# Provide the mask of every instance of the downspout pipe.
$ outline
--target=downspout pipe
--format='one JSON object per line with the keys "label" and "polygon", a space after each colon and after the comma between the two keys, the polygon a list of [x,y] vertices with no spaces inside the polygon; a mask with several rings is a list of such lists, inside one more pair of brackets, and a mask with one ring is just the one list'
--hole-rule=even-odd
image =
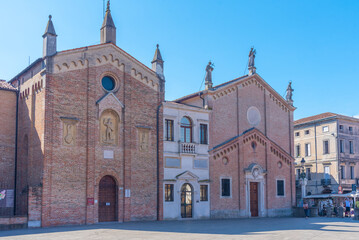
{"label": "downspout pipe", "polygon": [[161,220],[160,219],[160,212],[159,214],[160,208],[160,195],[159,197],[160,191],[159,192],[160,182],[160,175],[159,177],[160,169],[159,157],[160,151],[159,147],[160,139],[159,135],[160,131],[159,127],[160,125],[160,118],[159,113],[160,115],[160,110],[163,104],[162,105],[162,102],[158,105],[157,110],[156,119],[157,123],[156,121],[157,145],[156,143],[157,151],[156,158],[157,170],[157,206],[156,204],[157,212],[157,221]]}
{"label": "downspout pipe", "polygon": [[14,171],[14,205],[13,214],[15,217],[16,213],[16,202],[17,184],[17,157],[18,153],[17,149],[18,143],[18,114],[19,96],[19,92],[20,84],[18,79],[18,88],[16,92],[15,91],[16,97],[16,115],[15,138],[15,152]]}
{"label": "downspout pipe", "polygon": [[202,100],[202,107],[205,108],[205,99],[202,97],[203,93],[204,92],[200,92],[199,95],[199,96]]}

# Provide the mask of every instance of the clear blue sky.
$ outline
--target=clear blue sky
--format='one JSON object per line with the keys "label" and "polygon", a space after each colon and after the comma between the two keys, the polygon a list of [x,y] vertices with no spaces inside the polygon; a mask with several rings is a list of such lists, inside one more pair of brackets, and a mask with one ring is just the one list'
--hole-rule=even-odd
{"label": "clear blue sky", "polygon": [[[158,42],[165,62],[166,100],[172,100],[199,90],[204,77],[206,65],[210,59],[214,62],[213,80],[215,85],[228,81],[243,75],[247,64],[250,47],[254,46],[257,50],[256,62],[257,72],[277,91],[283,96],[289,80],[293,81],[295,112],[296,119],[328,111],[352,116],[359,115],[359,18],[359,1],[304,0],[262,1],[226,0],[183,0],[179,1],[161,0],[111,0],[111,10],[117,30],[117,45],[150,67],[155,48]],[[100,42],[100,29],[103,18],[103,0],[30,0],[7,1],[0,0],[0,79],[9,80],[27,66],[29,55],[32,61],[42,56],[42,35],[45,29],[49,14],[52,14],[55,28],[58,35],[58,51],[96,44]]]}

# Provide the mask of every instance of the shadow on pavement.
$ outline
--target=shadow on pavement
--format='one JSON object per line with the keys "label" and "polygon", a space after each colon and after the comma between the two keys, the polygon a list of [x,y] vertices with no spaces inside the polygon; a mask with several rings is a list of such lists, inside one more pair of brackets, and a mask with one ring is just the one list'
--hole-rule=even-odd
{"label": "shadow on pavement", "polygon": [[76,231],[101,230],[109,229],[116,230],[141,231],[148,232],[186,233],[205,234],[237,235],[248,234],[256,234],[264,232],[300,230],[313,230],[343,232],[359,233],[359,221],[349,219],[321,218],[305,218],[266,218],[234,219],[212,220],[197,220],[175,221],[132,222],[120,223],[111,223],[90,225],[72,226],[65,226],[44,228],[13,230],[0,232],[0,237],[50,233],[56,233]]}

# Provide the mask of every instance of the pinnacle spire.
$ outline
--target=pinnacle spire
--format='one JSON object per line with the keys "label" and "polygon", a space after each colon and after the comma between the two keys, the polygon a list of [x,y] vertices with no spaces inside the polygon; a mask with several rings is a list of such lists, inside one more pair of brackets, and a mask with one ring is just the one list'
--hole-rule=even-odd
{"label": "pinnacle spire", "polygon": [[43,35],[43,37],[47,34],[53,34],[51,35],[57,36],[55,31],[54,26],[52,22],[52,17],[53,16],[49,15],[49,19],[46,27],[45,32]]}
{"label": "pinnacle spire", "polygon": [[111,15],[110,6],[110,1],[108,0],[107,5],[107,7],[103,23],[101,29],[101,43],[111,43],[116,44],[116,28],[113,20]]}
{"label": "pinnacle spire", "polygon": [[154,57],[151,63],[158,62],[162,62],[163,64],[163,60],[159,49],[159,44],[157,44],[156,47],[157,47],[155,53]]}
{"label": "pinnacle spire", "polygon": [[110,1],[108,0],[107,5],[107,7],[104,19],[102,26],[102,28],[101,29],[107,26],[108,27],[112,27],[116,28],[115,27],[111,14],[110,7]]}
{"label": "pinnacle spire", "polygon": [[55,31],[54,26],[52,22],[52,17],[53,16],[49,15],[49,19],[46,27],[45,32],[42,37],[43,37],[43,57],[47,57],[55,55],[57,51],[57,36]]}
{"label": "pinnacle spire", "polygon": [[164,68],[164,62],[161,55],[159,48],[159,44],[156,45],[156,50],[154,56],[154,57],[151,63],[152,63],[152,70],[156,72],[160,79],[164,80],[164,71],[163,66]]}

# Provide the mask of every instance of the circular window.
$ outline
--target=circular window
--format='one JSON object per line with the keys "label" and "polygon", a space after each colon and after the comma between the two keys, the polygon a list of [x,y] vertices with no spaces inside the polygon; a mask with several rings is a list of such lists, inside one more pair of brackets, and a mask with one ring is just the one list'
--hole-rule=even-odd
{"label": "circular window", "polygon": [[282,168],[282,164],[279,160],[277,164],[278,166],[278,168]]}
{"label": "circular window", "polygon": [[247,119],[250,125],[253,127],[257,126],[260,122],[261,120],[261,116],[259,110],[255,107],[254,106],[250,107],[247,111]]}
{"label": "circular window", "polygon": [[102,78],[102,85],[104,89],[108,91],[112,91],[115,87],[116,84],[114,79],[112,77],[106,76]]}

